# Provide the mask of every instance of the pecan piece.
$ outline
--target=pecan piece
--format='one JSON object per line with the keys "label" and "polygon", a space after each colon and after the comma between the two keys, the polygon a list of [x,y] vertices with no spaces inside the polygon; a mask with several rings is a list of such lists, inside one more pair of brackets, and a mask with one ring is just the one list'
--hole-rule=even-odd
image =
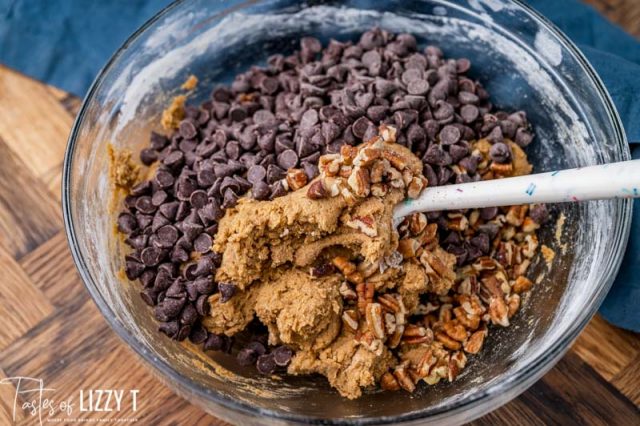
{"label": "pecan piece", "polygon": [[377,230],[374,217],[370,215],[365,216],[356,216],[352,217],[352,219],[345,222],[345,225],[351,228],[358,230],[368,236],[372,238],[378,236],[378,230]]}
{"label": "pecan piece", "polygon": [[533,284],[532,281],[527,278],[523,276],[518,276],[512,286],[512,290],[516,293],[522,293],[527,291],[530,290]]}
{"label": "pecan piece", "polygon": [[365,312],[366,310],[365,316],[367,325],[375,337],[382,340],[386,337],[384,318],[382,312],[382,308],[380,304],[376,303],[369,303],[366,307]]}
{"label": "pecan piece", "polygon": [[464,326],[463,326],[454,320],[444,322],[443,327],[444,332],[450,337],[460,342],[466,341],[467,337],[467,333]]}
{"label": "pecan piece", "polygon": [[464,348],[465,352],[472,354],[477,354],[481,349],[483,345],[485,337],[486,337],[487,333],[486,329],[482,329],[473,333],[469,338],[464,344]]}
{"label": "pecan piece", "polygon": [[508,311],[508,307],[503,298],[501,297],[492,297],[490,301],[489,308],[489,315],[492,323],[498,325],[505,327],[509,326]]}
{"label": "pecan piece", "polygon": [[329,195],[321,179],[318,179],[312,183],[307,190],[307,197],[313,200],[316,200],[325,198]]}
{"label": "pecan piece", "polygon": [[348,260],[346,257],[340,256],[336,256],[332,261],[333,265],[344,275],[346,276],[356,272],[356,265]]}
{"label": "pecan piece", "polygon": [[305,172],[301,169],[289,169],[286,176],[286,181],[290,189],[295,191],[303,187],[307,184],[308,178]]}
{"label": "pecan piece", "polygon": [[380,387],[385,390],[392,391],[396,391],[400,389],[400,386],[395,376],[390,372],[385,372],[382,376],[380,380]]}
{"label": "pecan piece", "polygon": [[358,313],[354,310],[345,310],[342,315],[342,319],[344,324],[350,329],[354,332],[358,330],[359,326],[358,318]]}
{"label": "pecan piece", "polygon": [[388,185],[384,183],[374,183],[371,187],[371,194],[377,197],[385,197],[388,192]]}
{"label": "pecan piece", "polygon": [[407,185],[407,196],[413,199],[417,198],[425,187],[426,188],[428,182],[427,179],[422,176],[412,177],[411,181]]}
{"label": "pecan piece", "polygon": [[435,339],[441,343],[442,343],[445,348],[452,350],[458,350],[462,347],[461,343],[450,337],[445,333],[440,331],[435,333]]}
{"label": "pecan piece", "polygon": [[361,282],[356,285],[357,300],[357,304],[358,310],[361,315],[365,315],[367,305],[373,302],[375,287],[372,283],[367,283]]}
{"label": "pecan piece", "polygon": [[411,378],[408,374],[407,369],[408,371],[408,361],[403,362],[403,363],[396,367],[393,373],[399,384],[403,389],[411,393],[415,390],[415,384]]}
{"label": "pecan piece", "polygon": [[395,143],[396,141],[396,135],[397,131],[395,127],[386,125],[387,124],[382,124],[379,128],[379,134],[383,141],[387,143]]}

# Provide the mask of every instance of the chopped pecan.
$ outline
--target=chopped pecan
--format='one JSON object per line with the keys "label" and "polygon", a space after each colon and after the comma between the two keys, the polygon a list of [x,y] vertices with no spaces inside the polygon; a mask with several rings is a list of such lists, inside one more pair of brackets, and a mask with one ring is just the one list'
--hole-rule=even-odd
{"label": "chopped pecan", "polygon": [[461,343],[454,339],[450,337],[445,333],[441,331],[439,331],[435,333],[435,339],[441,343],[446,348],[452,350],[458,350],[462,347]]}
{"label": "chopped pecan", "polygon": [[527,258],[532,258],[535,254],[535,252],[538,247],[538,237],[534,234],[526,235],[522,249],[522,254]]}
{"label": "chopped pecan", "polygon": [[344,224],[353,229],[359,230],[359,231],[372,238],[378,236],[378,231],[376,227],[375,220],[373,216],[368,215],[366,216],[354,216]]}
{"label": "chopped pecan", "polygon": [[380,385],[382,389],[390,391],[396,391],[400,389],[400,386],[397,379],[396,378],[391,372],[385,372],[382,376],[380,380]]}
{"label": "chopped pecan", "polygon": [[405,328],[403,336],[402,341],[408,344],[412,344],[431,343],[434,338],[432,330],[419,326],[412,324],[408,324]]}
{"label": "chopped pecan", "polygon": [[353,162],[354,166],[368,166],[372,164],[381,157],[381,150],[370,146],[366,146],[361,149],[356,157]]}
{"label": "chopped pecan", "polygon": [[387,143],[395,143],[396,141],[396,135],[397,131],[395,127],[386,125],[387,124],[384,124],[379,127],[379,134],[383,141]]}
{"label": "chopped pecan", "polygon": [[467,230],[469,223],[468,219],[463,215],[458,215],[460,216],[450,217],[447,222],[447,228],[450,230],[463,232]]}
{"label": "chopped pecan", "polygon": [[506,219],[507,223],[516,227],[522,225],[525,217],[528,210],[528,206],[524,205],[516,205],[510,207],[506,215]]}
{"label": "chopped pecan", "polygon": [[448,379],[451,383],[457,377],[460,372],[466,365],[467,359],[463,352],[459,351],[452,353],[449,359],[449,370]]}
{"label": "chopped pecan", "polygon": [[444,322],[443,327],[444,332],[450,337],[458,341],[462,342],[467,339],[467,333],[464,326],[460,324],[455,320]]}
{"label": "chopped pecan", "polygon": [[385,312],[384,317],[385,330],[388,335],[392,335],[395,333],[397,325],[396,322],[396,316],[391,313],[386,313]]}
{"label": "chopped pecan", "polygon": [[508,312],[507,314],[508,318],[512,318],[517,312],[520,307],[521,301],[521,297],[517,294],[513,294],[507,297],[507,304]]}
{"label": "chopped pecan", "polygon": [[402,254],[403,258],[406,259],[416,257],[417,250],[420,248],[420,242],[413,238],[407,238],[399,241],[397,250]]}
{"label": "chopped pecan", "polygon": [[483,345],[485,338],[487,334],[487,329],[482,329],[473,333],[469,338],[464,344],[464,348],[465,352],[472,354],[477,354],[481,349]]}
{"label": "chopped pecan", "polygon": [[501,297],[492,297],[489,304],[489,315],[492,323],[498,325],[505,327],[509,326],[508,311],[508,307],[503,298]]}
{"label": "chopped pecan", "polygon": [[350,165],[342,165],[338,173],[338,176],[345,179],[350,177],[353,171],[353,167]]}
{"label": "chopped pecan", "polygon": [[360,337],[359,343],[373,353],[378,356],[382,355],[384,348],[384,343],[379,339],[374,336],[372,332],[367,330],[367,331],[363,333]]}
{"label": "chopped pecan", "polygon": [[333,177],[336,176],[339,172],[341,164],[341,159],[339,154],[327,154],[320,157],[318,165],[319,170],[323,176]]}
{"label": "chopped pecan", "polygon": [[413,199],[417,198],[425,187],[426,188],[428,182],[427,179],[422,176],[417,176],[412,178],[410,182],[407,185],[407,196]]}
{"label": "chopped pecan", "polygon": [[311,183],[311,184],[307,190],[307,197],[311,199],[316,200],[325,198],[329,195],[321,179],[319,179]]}
{"label": "chopped pecan", "polygon": [[393,374],[397,380],[400,386],[405,390],[412,393],[415,389],[415,384],[407,372],[408,366],[408,361],[406,361],[401,364],[395,368]]}
{"label": "chopped pecan", "polygon": [[409,229],[412,234],[416,236],[422,233],[425,229],[428,224],[426,214],[418,212],[413,214],[409,218]]}
{"label": "chopped pecan", "polygon": [[340,154],[342,158],[343,164],[348,165],[348,166],[353,164],[353,162],[356,157],[358,153],[358,149],[356,147],[346,144],[345,144],[340,147]]}
{"label": "chopped pecan", "polygon": [[523,276],[518,276],[520,277],[517,277],[512,286],[512,290],[516,293],[522,293],[527,291],[531,288],[533,284],[532,281],[527,278]]}
{"label": "chopped pecan", "polygon": [[357,300],[357,295],[354,289],[349,285],[347,281],[343,281],[339,288],[339,292],[343,298],[343,299],[348,300]]}
{"label": "chopped pecan", "polygon": [[342,319],[344,324],[350,329],[354,332],[358,330],[359,326],[358,317],[358,313],[354,310],[345,310],[342,315]]}
{"label": "chopped pecan", "polygon": [[394,332],[389,338],[387,341],[387,346],[391,349],[393,349],[397,347],[400,343],[402,339],[402,337],[404,333],[405,326],[396,322],[396,327]]}
{"label": "chopped pecan", "polygon": [[383,314],[381,305],[377,303],[369,303],[366,307],[365,311],[365,316],[367,325],[375,337],[382,340],[386,337],[386,332]]}
{"label": "chopped pecan", "polygon": [[377,301],[384,309],[395,314],[396,313],[400,312],[400,304],[398,300],[398,296],[395,296],[387,293],[382,295],[378,296]]}
{"label": "chopped pecan", "polygon": [[539,229],[540,225],[533,220],[530,216],[528,216],[524,218],[524,219],[521,226],[521,230],[525,233],[529,234],[534,232],[538,229]]}
{"label": "chopped pecan", "polygon": [[390,167],[390,168],[386,170],[386,175],[389,181],[390,186],[397,189],[401,189],[405,187],[404,181],[402,177],[402,174],[396,169],[392,167]]}
{"label": "chopped pecan", "polygon": [[308,178],[305,172],[301,169],[289,169],[286,176],[286,180],[288,185],[291,190],[297,190],[305,186],[308,182]]}
{"label": "chopped pecan", "polygon": [[513,164],[511,163],[500,164],[495,162],[492,162],[490,166],[490,170],[496,174],[503,176],[507,176],[511,174],[513,171]]}
{"label": "chopped pecan", "polygon": [[341,256],[337,256],[331,260],[333,264],[344,276],[349,275],[356,272],[356,265],[352,262],[351,262],[345,257]]}
{"label": "chopped pecan", "polygon": [[371,194],[377,197],[385,197],[388,192],[388,185],[385,183],[373,183],[371,187]]}
{"label": "chopped pecan", "polygon": [[370,192],[370,185],[369,172],[366,168],[356,167],[348,178],[347,182],[351,189],[354,194],[358,197],[362,198],[368,196]]}
{"label": "chopped pecan", "polygon": [[352,283],[357,284],[364,282],[364,278],[362,274],[358,271],[355,272],[350,274],[345,277],[348,281]]}
{"label": "chopped pecan", "polygon": [[459,323],[463,325],[466,328],[472,331],[476,330],[480,324],[480,316],[478,315],[469,314],[460,306],[453,308],[454,314]]}
{"label": "chopped pecan", "polygon": [[373,302],[373,298],[375,290],[375,286],[371,283],[367,283],[361,282],[356,285],[357,301],[358,310],[361,315],[365,315],[367,305]]}
{"label": "chopped pecan", "polygon": [[382,182],[384,176],[386,171],[391,165],[385,160],[376,160],[372,165],[370,169],[370,182],[375,183],[373,184]]}

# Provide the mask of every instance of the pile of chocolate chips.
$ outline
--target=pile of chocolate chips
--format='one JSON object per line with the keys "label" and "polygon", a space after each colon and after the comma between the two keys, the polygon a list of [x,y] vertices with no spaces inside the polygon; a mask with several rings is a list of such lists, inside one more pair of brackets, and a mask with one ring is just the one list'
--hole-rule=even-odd
{"label": "pile of chocolate chips", "polygon": [[[210,334],[199,322],[209,311],[208,297],[219,291],[222,300],[229,300],[237,290],[232,283],[215,283],[214,277],[221,258],[211,251],[212,242],[225,209],[235,205],[239,197],[250,191],[251,196],[260,200],[272,199],[288,192],[282,181],[288,169],[301,168],[310,179],[318,174],[316,162],[321,154],[338,152],[343,144],[355,145],[375,135],[380,124],[386,123],[398,128],[397,142],[410,148],[424,161],[424,173],[431,186],[479,180],[476,170],[478,159],[470,153],[470,141],[485,137],[492,143],[491,156],[495,162],[508,162],[512,154],[504,139],[512,139],[521,147],[527,146],[533,139],[524,113],[494,112],[487,93],[480,83],[466,76],[471,64],[467,59],[445,59],[440,49],[431,45],[419,51],[415,38],[409,34],[395,35],[377,28],[363,33],[358,43],[331,40],[324,49],[319,40],[309,37],[301,39],[299,51],[287,56],[278,54],[270,57],[266,68],[255,67],[237,76],[231,85],[216,87],[210,99],[199,106],[185,106],[185,117],[171,135],[152,133],[149,147],[141,151],[140,159],[146,166],[159,162],[154,178],[134,186],[124,202],[124,208],[118,219],[118,229],[127,235],[126,243],[134,250],[126,256],[126,276],[143,284],[142,299],[153,307],[162,332],[178,341],[188,338],[195,343],[204,343],[204,349],[231,351],[232,342],[228,337]],[[266,342],[246,346],[238,354],[239,362],[246,364],[256,363],[262,372],[272,372],[277,365],[287,365],[292,352],[287,348],[267,353]],[[485,247],[488,241],[476,241],[473,246]],[[440,215],[434,212],[429,218],[436,221]],[[458,241],[444,241],[452,248]]]}

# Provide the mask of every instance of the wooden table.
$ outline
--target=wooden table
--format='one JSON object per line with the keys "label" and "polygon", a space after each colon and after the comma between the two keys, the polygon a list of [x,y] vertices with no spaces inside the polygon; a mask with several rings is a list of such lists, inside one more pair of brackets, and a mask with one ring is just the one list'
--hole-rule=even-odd
{"label": "wooden table", "polygon": [[[77,396],[79,389],[140,389],[137,411],[81,413],[84,418],[105,419],[135,416],[144,424],[224,424],[174,394],[155,379],[107,325],[88,296],[77,274],[67,246],[60,209],[60,170],[68,134],[80,100],[59,90],[31,80],[0,65],[0,320],[0,379],[18,376],[41,378],[47,387],[55,388],[55,397],[59,400]],[[480,419],[474,423],[492,425],[561,423],[640,424],[640,336],[611,326],[597,315],[561,362],[542,379],[517,399]],[[635,0],[591,0],[612,19],[622,24],[633,34],[640,35],[640,3]],[[13,400],[16,390],[14,385],[0,385],[0,425],[12,424]],[[29,418],[18,406],[16,422],[20,424],[37,424],[37,418]]]}

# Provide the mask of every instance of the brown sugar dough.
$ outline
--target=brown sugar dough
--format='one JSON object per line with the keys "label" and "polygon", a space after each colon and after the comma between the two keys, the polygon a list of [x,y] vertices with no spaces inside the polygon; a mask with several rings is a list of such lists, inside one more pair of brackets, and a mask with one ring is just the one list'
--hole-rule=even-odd
{"label": "brown sugar dough", "polygon": [[168,131],[171,131],[178,128],[180,122],[185,116],[184,107],[186,100],[186,96],[180,95],[173,98],[171,103],[162,113],[161,120],[161,124],[164,129]]}
{"label": "brown sugar dough", "polygon": [[[306,196],[307,186],[294,192],[267,202],[262,202],[246,198],[241,200],[234,209],[229,209],[220,222],[213,249],[223,254],[222,266],[216,272],[216,282],[234,282],[241,290],[261,277],[264,272],[289,262],[300,267],[309,266],[324,249],[333,246],[345,247],[373,264],[388,256],[397,244],[397,234],[392,226],[393,207],[404,198],[402,190],[392,190],[383,198],[371,197],[365,198],[350,207],[342,196],[313,200]],[[400,153],[409,160],[408,167],[416,176],[422,173],[422,162],[406,148],[394,143],[389,149]],[[366,216],[373,216],[375,229],[368,235],[348,224]]]}
{"label": "brown sugar dough", "polygon": [[140,172],[140,166],[134,163],[131,152],[127,149],[117,150],[110,144],[108,144],[107,150],[109,161],[109,169],[110,179],[116,187],[127,190],[133,186],[137,182]]}
{"label": "brown sugar dough", "polygon": [[229,300],[224,303],[220,302],[220,293],[209,296],[210,314],[203,319],[202,324],[213,333],[220,334],[224,334],[231,336],[244,329],[251,321],[255,315],[255,304],[259,289],[259,285],[255,285],[240,294],[237,294]]}
{"label": "brown sugar dough", "polygon": [[[359,342],[349,328],[343,326],[342,313],[343,300],[339,290],[344,277],[336,272],[321,278],[311,278],[309,268],[330,260],[336,251],[346,250],[351,257],[360,256],[362,264],[387,265],[366,278],[378,289],[393,289],[398,292],[409,313],[417,308],[420,294],[431,291],[444,295],[451,287],[455,275],[452,270],[456,257],[437,247],[432,253],[425,251],[423,256],[433,268],[424,268],[403,260],[398,251],[398,234],[392,225],[393,209],[405,196],[402,189],[392,189],[383,197],[368,196],[349,203],[342,195],[315,200],[307,197],[307,187],[270,201],[260,201],[244,198],[221,219],[213,247],[214,251],[222,253],[222,262],[216,273],[216,282],[233,282],[240,291],[228,301],[221,304],[217,296],[211,296],[211,315],[203,323],[212,332],[230,335],[242,330],[255,316],[268,327],[270,344],[287,344],[297,351],[287,371],[292,374],[318,373],[326,376],[331,384],[345,397],[358,398],[364,387],[373,386],[397,361],[387,347],[382,344],[377,351]],[[384,147],[398,154],[407,161],[407,167],[414,176],[422,173],[422,162],[407,149],[399,144],[391,144]],[[386,260],[400,255],[397,266]]]}
{"label": "brown sugar dough", "polygon": [[269,343],[273,345],[286,344],[295,349],[311,349],[316,350],[324,348],[334,340],[340,331],[341,326],[342,300],[338,290],[341,280],[337,273],[326,277],[314,279],[305,271],[294,268],[285,272],[266,285],[261,285],[257,295],[256,304],[256,312],[260,321],[269,328]]}
{"label": "brown sugar dough", "polygon": [[288,373],[293,375],[318,373],[326,376],[330,384],[334,387],[344,396],[350,399],[361,397],[363,387],[373,386],[383,374],[396,364],[396,360],[386,347],[382,347],[382,353],[378,355],[358,343],[352,334],[343,332],[331,345],[320,351],[303,351],[297,352],[288,368]]}

